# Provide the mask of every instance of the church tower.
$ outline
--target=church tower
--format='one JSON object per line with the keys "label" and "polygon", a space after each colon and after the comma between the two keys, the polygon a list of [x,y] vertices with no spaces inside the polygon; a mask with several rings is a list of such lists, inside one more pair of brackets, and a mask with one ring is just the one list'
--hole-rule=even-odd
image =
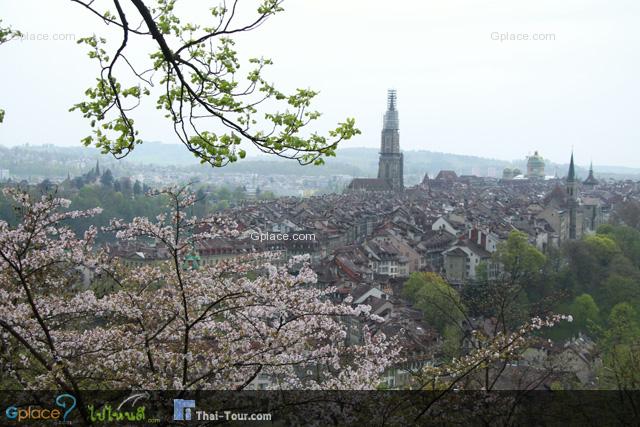
{"label": "church tower", "polygon": [[378,179],[386,180],[394,191],[402,190],[404,188],[403,181],[403,155],[400,151],[399,142],[399,125],[398,112],[396,108],[397,100],[395,90],[389,90],[387,110],[384,114],[379,163]]}
{"label": "church tower", "polygon": [[593,165],[592,161],[590,166],[589,173],[587,179],[583,182],[583,186],[588,188],[589,189],[593,189],[599,184],[598,180],[594,177]]}
{"label": "church tower", "polygon": [[578,182],[575,175],[575,170],[573,153],[572,151],[568,175],[567,177],[566,188],[568,198],[569,210],[569,239],[573,240],[576,239],[577,233],[577,226],[578,192]]}

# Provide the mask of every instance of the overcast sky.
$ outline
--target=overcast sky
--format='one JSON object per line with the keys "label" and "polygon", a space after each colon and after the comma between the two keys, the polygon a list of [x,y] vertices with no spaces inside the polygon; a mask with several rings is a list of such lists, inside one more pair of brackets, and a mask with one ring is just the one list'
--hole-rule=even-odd
{"label": "overcast sky", "polygon": [[[522,158],[536,150],[552,161],[566,163],[573,145],[579,165],[589,163],[640,167],[640,53],[640,3],[636,0],[483,0],[289,0],[284,3],[286,11],[239,41],[238,50],[248,56],[265,55],[276,62],[269,72],[270,79],[286,88],[310,87],[321,91],[316,107],[325,114],[318,127],[321,131],[345,117],[354,116],[363,134],[344,146],[378,147],[387,88],[397,88],[402,150],[420,149],[507,159]],[[73,40],[17,41],[0,46],[0,106],[8,111],[4,124],[0,125],[0,145],[53,143],[73,146],[90,131],[78,113],[68,113],[69,106],[79,101],[96,76],[96,66]],[[75,39],[95,32],[112,31],[86,11],[68,0],[0,0],[0,19],[27,34],[72,34]],[[175,142],[175,138],[152,103],[138,115],[142,139]],[[547,34],[547,40],[493,40],[503,34]],[[218,3],[201,0],[181,0],[191,6]],[[112,2],[97,0],[98,9],[106,9]]]}

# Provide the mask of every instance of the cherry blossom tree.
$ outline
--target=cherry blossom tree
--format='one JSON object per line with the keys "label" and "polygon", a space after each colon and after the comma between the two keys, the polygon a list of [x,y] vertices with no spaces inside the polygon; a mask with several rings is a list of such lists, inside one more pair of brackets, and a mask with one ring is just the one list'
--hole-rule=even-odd
{"label": "cherry blossom tree", "polygon": [[[162,259],[131,267],[108,251],[93,247],[98,230],[92,227],[79,238],[67,227],[72,220],[98,215],[101,210],[69,211],[69,202],[48,194],[37,200],[19,190],[8,188],[3,193],[13,200],[20,223],[0,222],[0,365],[3,388],[40,389],[63,389],[79,397],[79,409],[86,412],[80,396],[85,389],[250,390],[259,375],[268,388],[283,390],[364,390],[376,388],[384,371],[401,361],[397,339],[370,332],[367,324],[384,321],[363,305],[353,306],[349,298],[337,305],[328,298],[336,289],[319,287],[306,255],[294,257],[281,266],[278,253],[250,254],[205,265],[189,264],[190,257],[206,240],[239,235],[232,220],[221,218],[197,218],[187,215],[196,199],[185,186],[155,193],[171,203],[168,212],[153,219],[136,217],[130,224],[114,219],[105,231],[115,233],[118,239],[152,242],[167,255]],[[452,391],[478,388],[481,382],[471,379],[496,367],[481,389],[492,390],[507,361],[517,360],[537,330],[572,318],[556,315],[544,319],[536,317],[515,331],[489,334],[474,330],[467,335],[473,348],[465,355],[442,364],[423,368],[417,375],[412,388],[430,391],[428,401],[401,414],[395,409],[407,406],[402,396],[387,396],[390,401],[370,409],[388,411],[385,416],[417,421],[448,400]],[[354,396],[353,402],[343,395],[341,404],[319,410],[343,416],[345,405],[363,409],[366,402]],[[362,323],[362,341],[355,344],[347,342],[347,319]]]}
{"label": "cherry blossom tree", "polygon": [[[97,214],[99,209],[84,212],[66,211],[70,202],[47,195],[35,202],[28,195],[12,189],[4,191],[16,204],[23,222],[13,226],[0,221],[0,302],[0,327],[2,331],[4,377],[25,388],[60,388],[72,391],[91,388],[206,389],[246,389],[260,373],[269,377],[271,389],[370,389],[376,387],[383,371],[398,359],[398,344],[380,334],[373,336],[364,325],[362,342],[352,346],[347,344],[345,318],[360,318],[363,323],[383,320],[369,313],[369,307],[332,303],[328,297],[335,289],[319,289],[307,257],[294,257],[285,266],[275,267],[273,254],[251,255],[193,269],[184,260],[206,239],[237,234],[231,221],[218,218],[199,219],[186,216],[195,199],[184,187],[161,192],[173,204],[170,212],[154,219],[138,218],[129,224],[113,219],[110,229],[121,239],[152,239],[168,253],[167,260],[136,267],[125,267],[118,259],[92,247],[97,230],[91,227],[80,240],[66,226],[67,221]],[[103,296],[81,283],[82,273],[98,275],[115,286]],[[256,279],[247,278],[248,271],[259,272]]]}

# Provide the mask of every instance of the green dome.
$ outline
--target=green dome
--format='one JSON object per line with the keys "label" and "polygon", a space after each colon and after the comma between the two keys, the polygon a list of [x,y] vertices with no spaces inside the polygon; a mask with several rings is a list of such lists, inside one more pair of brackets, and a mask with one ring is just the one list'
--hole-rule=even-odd
{"label": "green dome", "polygon": [[528,157],[527,164],[527,177],[533,177],[540,178],[545,176],[545,163],[544,158],[540,155],[538,151],[535,151],[534,155]]}

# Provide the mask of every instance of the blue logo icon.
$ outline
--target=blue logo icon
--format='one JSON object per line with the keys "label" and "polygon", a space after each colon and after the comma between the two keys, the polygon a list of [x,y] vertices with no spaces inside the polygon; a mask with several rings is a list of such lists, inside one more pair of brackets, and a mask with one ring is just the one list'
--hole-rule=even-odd
{"label": "blue logo icon", "polygon": [[[76,407],[76,398],[69,394],[62,394],[56,397],[56,405],[61,407],[64,409],[68,409],[64,412],[63,421],[66,421],[67,417],[72,410]],[[65,398],[71,402],[68,404],[64,402]]]}
{"label": "blue logo icon", "polygon": [[187,421],[191,420],[191,408],[195,409],[195,400],[174,399],[174,412],[173,419],[176,421]]}

